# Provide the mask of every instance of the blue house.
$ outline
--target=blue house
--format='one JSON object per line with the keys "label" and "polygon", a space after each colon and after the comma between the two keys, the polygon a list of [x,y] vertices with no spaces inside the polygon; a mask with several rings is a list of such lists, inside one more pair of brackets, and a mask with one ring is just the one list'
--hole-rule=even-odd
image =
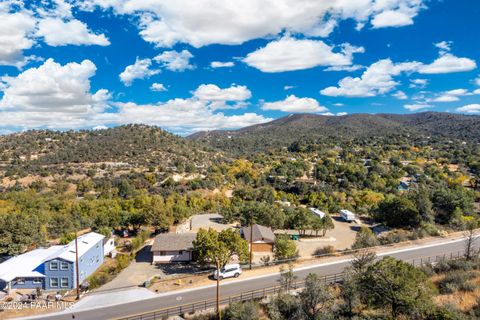
{"label": "blue house", "polygon": [[[45,290],[51,291],[66,290],[76,288],[76,271],[75,264],[76,260],[75,245],[75,240],[66,245],[58,245],[47,248],[40,248],[14,257],[0,264],[0,289],[34,289],[38,287]],[[104,261],[103,235],[93,232],[78,237],[79,277],[80,283],[84,282],[88,276],[92,274]]]}

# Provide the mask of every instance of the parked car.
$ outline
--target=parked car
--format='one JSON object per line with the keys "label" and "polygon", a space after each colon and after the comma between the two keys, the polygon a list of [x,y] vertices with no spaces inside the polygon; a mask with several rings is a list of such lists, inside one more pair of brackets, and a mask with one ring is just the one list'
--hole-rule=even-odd
{"label": "parked car", "polygon": [[[220,270],[219,279],[220,280],[227,278],[235,277],[236,279],[242,272],[242,270],[239,264],[226,264],[225,267]],[[216,269],[213,274],[213,279],[217,279],[218,274]]]}

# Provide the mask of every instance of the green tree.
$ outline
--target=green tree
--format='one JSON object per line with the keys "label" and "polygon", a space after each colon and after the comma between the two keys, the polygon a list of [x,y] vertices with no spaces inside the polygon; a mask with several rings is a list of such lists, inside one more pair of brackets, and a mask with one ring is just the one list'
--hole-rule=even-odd
{"label": "green tree", "polygon": [[274,247],[274,255],[276,260],[281,260],[290,259],[294,258],[298,256],[298,253],[296,245],[294,241],[289,238],[289,236],[285,235],[278,235],[275,240]]}
{"label": "green tree", "polygon": [[363,297],[367,299],[373,306],[381,308],[386,308],[390,309],[391,316],[396,319],[400,314],[408,315],[420,312],[432,305],[431,297],[433,296],[432,286],[424,272],[408,263],[396,259],[392,257],[384,257],[383,259],[369,266],[361,279]]}
{"label": "green tree", "polygon": [[319,278],[317,274],[311,274],[306,277],[304,290],[299,294],[300,299],[301,303],[301,308],[303,312],[305,319],[311,320],[315,320],[320,319],[320,315],[326,312],[333,302],[334,297],[331,290],[323,280]]}
{"label": "green tree", "polygon": [[394,196],[386,199],[380,203],[376,212],[376,219],[383,222],[387,225],[391,227],[401,227],[414,228],[419,226],[421,221],[421,217],[419,212],[414,203],[409,199],[405,197],[398,197]]}
{"label": "green tree", "polygon": [[193,246],[197,262],[201,265],[214,265],[223,268],[230,260],[236,254],[242,262],[248,257],[248,242],[242,238],[239,232],[232,229],[223,230],[219,233],[213,229],[207,229],[209,230],[200,229],[193,243]]}
{"label": "green tree", "polygon": [[362,226],[356,235],[355,241],[353,245],[352,244],[352,249],[358,249],[377,246],[379,243],[372,230],[366,226]]}

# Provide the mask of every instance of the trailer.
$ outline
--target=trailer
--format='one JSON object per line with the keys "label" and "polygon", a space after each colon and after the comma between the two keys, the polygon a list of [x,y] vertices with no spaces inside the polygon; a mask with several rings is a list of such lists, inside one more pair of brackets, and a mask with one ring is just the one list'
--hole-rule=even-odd
{"label": "trailer", "polygon": [[316,215],[322,219],[324,218],[326,214],[322,211],[316,208],[311,207],[311,208],[308,209],[312,212],[312,213]]}
{"label": "trailer", "polygon": [[343,219],[347,222],[351,222],[355,220],[356,218],[354,213],[348,210],[344,209],[340,210],[340,212],[342,219]]}

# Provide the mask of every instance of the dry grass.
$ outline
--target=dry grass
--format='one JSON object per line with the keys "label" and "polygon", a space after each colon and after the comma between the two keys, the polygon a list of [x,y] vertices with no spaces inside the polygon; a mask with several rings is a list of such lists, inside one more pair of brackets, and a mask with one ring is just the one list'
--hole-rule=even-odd
{"label": "dry grass", "polygon": [[[471,310],[477,303],[477,299],[480,299],[480,271],[470,271],[475,272],[476,276],[471,282],[475,283],[477,287],[473,292],[464,292],[458,291],[451,294],[441,294],[434,297],[434,302],[439,306],[452,305],[458,310],[462,312],[467,312]],[[446,275],[437,275],[431,278],[432,282],[436,284],[443,279]]]}

